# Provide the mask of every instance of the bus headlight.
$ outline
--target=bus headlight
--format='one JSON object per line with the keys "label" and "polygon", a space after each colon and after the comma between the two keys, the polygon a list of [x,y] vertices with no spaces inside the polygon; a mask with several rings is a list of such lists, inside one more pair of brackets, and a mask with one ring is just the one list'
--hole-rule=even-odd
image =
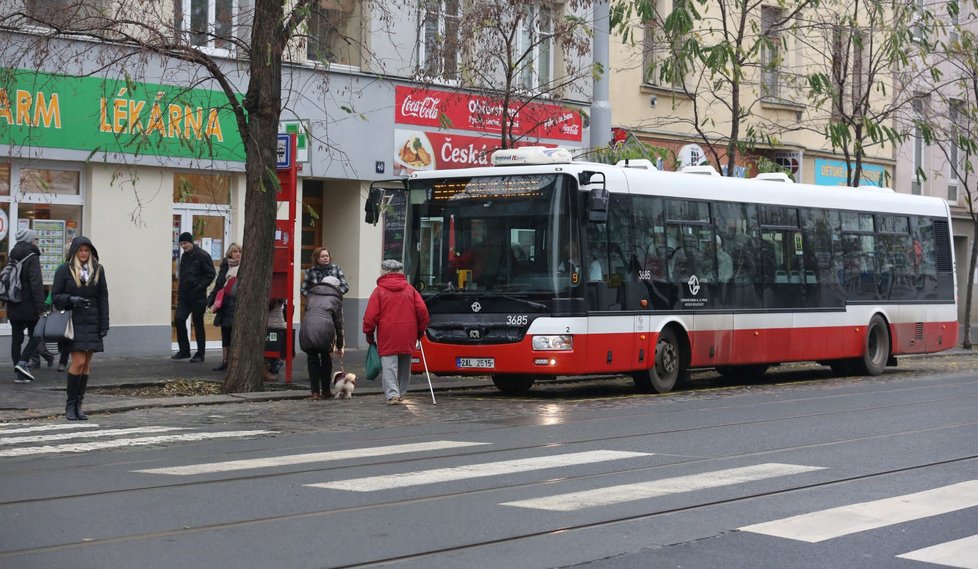
{"label": "bus headlight", "polygon": [[532,337],[532,349],[539,351],[568,351],[573,349],[573,336],[569,335],[565,335],[545,336],[541,335]]}

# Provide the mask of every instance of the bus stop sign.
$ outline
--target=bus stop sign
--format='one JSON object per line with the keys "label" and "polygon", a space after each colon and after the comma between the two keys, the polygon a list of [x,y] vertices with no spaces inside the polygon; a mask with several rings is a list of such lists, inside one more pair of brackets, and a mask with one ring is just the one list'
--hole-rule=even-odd
{"label": "bus stop sign", "polygon": [[293,148],[290,142],[290,134],[277,134],[276,165],[276,169],[283,170],[290,169],[294,161]]}

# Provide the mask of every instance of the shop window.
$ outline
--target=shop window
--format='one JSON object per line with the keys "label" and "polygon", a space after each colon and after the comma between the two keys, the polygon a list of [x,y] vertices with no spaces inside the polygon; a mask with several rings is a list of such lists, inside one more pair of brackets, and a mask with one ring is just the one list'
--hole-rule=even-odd
{"label": "shop window", "polygon": [[[6,264],[10,249],[14,248],[16,232],[21,229],[31,229],[36,233],[41,265],[43,282],[47,288],[52,283],[55,270],[64,260],[66,249],[73,239],[80,234],[83,208],[81,204],[81,175],[79,170],[20,168],[16,164],[0,165],[0,250],[0,265]],[[0,322],[7,322],[5,306],[0,313]]]}
{"label": "shop window", "polygon": [[230,205],[230,196],[231,176],[227,174],[210,174],[180,173],[174,176],[173,203]]}
{"label": "shop window", "polygon": [[360,3],[349,0],[324,0],[314,3],[308,21],[308,38],[306,56],[309,61],[352,66],[359,66],[362,43],[361,27],[362,23]]}
{"label": "shop window", "polygon": [[20,193],[34,193],[64,195],[80,195],[80,173],[76,171],[69,171],[41,169],[22,168],[20,176]]}
{"label": "shop window", "polygon": [[0,196],[10,196],[10,191],[11,167],[9,164],[0,164]]}

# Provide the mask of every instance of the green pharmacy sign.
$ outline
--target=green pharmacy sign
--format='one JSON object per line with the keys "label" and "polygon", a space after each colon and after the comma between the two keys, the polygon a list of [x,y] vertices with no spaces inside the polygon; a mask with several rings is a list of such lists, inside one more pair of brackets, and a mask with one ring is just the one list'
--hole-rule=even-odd
{"label": "green pharmacy sign", "polygon": [[89,77],[77,77],[3,68],[0,72],[0,145],[43,147],[110,153],[235,161],[245,161],[245,152],[233,113],[223,92]]}

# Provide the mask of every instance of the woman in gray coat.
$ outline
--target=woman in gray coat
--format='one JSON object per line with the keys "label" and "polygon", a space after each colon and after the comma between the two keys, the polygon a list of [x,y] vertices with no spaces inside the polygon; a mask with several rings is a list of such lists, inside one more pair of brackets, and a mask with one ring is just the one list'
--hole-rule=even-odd
{"label": "woman in gray coat", "polygon": [[344,345],[341,284],[338,278],[328,275],[322,281],[306,288],[306,309],[302,322],[299,338],[300,348],[307,354],[312,400],[329,397],[332,372],[331,354],[335,346],[339,357],[343,357]]}

